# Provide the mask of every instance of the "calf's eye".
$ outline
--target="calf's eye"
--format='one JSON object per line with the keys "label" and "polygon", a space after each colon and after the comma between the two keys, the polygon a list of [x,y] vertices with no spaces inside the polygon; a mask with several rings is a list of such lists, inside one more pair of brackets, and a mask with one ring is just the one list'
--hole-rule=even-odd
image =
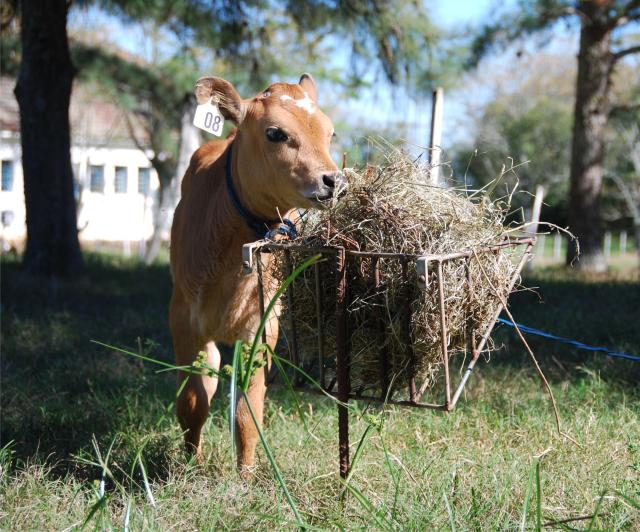
{"label": "calf's eye", "polygon": [[267,139],[271,142],[278,143],[284,142],[289,139],[287,135],[282,129],[275,127],[271,127],[266,129],[266,135]]}

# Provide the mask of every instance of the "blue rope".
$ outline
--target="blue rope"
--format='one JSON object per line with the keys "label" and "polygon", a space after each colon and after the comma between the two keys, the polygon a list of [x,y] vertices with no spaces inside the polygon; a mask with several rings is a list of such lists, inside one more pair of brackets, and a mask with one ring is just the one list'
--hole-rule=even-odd
{"label": "blue rope", "polygon": [[[283,219],[281,224],[280,219],[266,220],[256,217],[243,206],[233,185],[231,168],[232,164],[232,148],[233,142],[228,147],[226,158],[225,167],[225,179],[228,193],[235,208],[245,221],[248,226],[255,234],[259,238],[272,239],[278,234],[286,236],[293,240],[297,237],[297,233],[294,222],[287,218]],[[270,229],[270,226],[278,224],[278,228]]]}
{"label": "blue rope", "polygon": [[[570,345],[571,345],[579,349],[596,352],[602,352],[611,357],[620,358],[640,362],[640,357],[625,353],[613,351],[605,347],[591,346],[578,341],[553,335],[549,333],[517,323],[516,324],[517,326],[522,332],[546,338]],[[510,321],[502,318],[498,318],[498,322],[515,328],[515,325]]]}

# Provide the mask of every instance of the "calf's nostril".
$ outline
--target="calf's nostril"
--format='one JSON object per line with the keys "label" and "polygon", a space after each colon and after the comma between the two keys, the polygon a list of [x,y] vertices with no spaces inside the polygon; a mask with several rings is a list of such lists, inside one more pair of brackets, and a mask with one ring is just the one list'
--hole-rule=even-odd
{"label": "calf's nostril", "polygon": [[335,174],[326,174],[322,176],[323,183],[329,188],[334,188],[335,186]]}

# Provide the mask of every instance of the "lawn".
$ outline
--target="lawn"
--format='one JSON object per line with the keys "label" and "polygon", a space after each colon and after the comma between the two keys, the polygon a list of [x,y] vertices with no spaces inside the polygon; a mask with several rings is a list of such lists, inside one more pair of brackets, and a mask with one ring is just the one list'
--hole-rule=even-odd
{"label": "lawn", "polygon": [[[193,530],[243,529],[266,530],[295,528],[296,522],[262,450],[255,479],[245,484],[237,476],[229,437],[226,394],[217,393],[206,430],[205,463],[202,468],[186,461],[173,411],[175,376],[156,367],[89,342],[93,339],[171,361],[166,312],[171,283],[167,264],[142,267],[132,261],[99,254],[88,255],[87,275],[53,284],[22,274],[17,263],[5,260],[2,265],[2,391],[0,473],[0,530],[96,528],[164,529]],[[308,430],[301,421],[291,399],[283,390],[270,390],[266,415],[266,435],[304,522],[321,529],[391,528],[413,530],[440,529],[519,529],[579,517],[587,518],[547,527],[640,530],[640,364],[574,350],[570,347],[531,337],[531,344],[551,384],[560,409],[563,430],[578,443],[557,434],[551,405],[529,359],[511,331],[501,330],[496,339],[505,346],[478,367],[457,410],[449,414],[396,407],[367,416],[352,416],[352,455],[362,433],[369,434],[349,484],[354,488],[345,496],[337,472],[337,415],[333,402],[313,394],[300,394]],[[511,309],[519,322],[586,342],[640,355],[640,287],[637,271],[582,279],[560,269],[530,273],[525,284],[539,288],[538,295],[524,291],[513,296]],[[109,472],[101,483],[105,460]]]}

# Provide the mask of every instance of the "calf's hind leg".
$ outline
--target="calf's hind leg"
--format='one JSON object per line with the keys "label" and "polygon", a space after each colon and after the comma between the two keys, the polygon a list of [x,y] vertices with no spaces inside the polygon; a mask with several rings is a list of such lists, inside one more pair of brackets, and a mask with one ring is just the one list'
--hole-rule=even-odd
{"label": "calf's hind leg", "polygon": [[[188,452],[194,453],[199,462],[202,458],[201,433],[209,412],[210,403],[218,385],[218,378],[204,375],[194,375],[180,371],[178,375],[178,387],[182,386],[186,378],[186,383],[177,399],[177,415],[184,434],[185,444]],[[201,346],[194,342],[190,351],[176,349],[176,357],[178,365],[190,365],[201,350],[207,353],[207,365],[218,372],[220,364],[220,354],[214,342],[210,341]]]}
{"label": "calf's hind leg", "polygon": [[[218,378],[204,375],[195,375],[178,371],[178,386],[184,386],[176,401],[178,419],[184,434],[185,444],[188,452],[195,453],[197,459],[201,461],[201,434],[202,428],[207,418],[211,399],[216,391]],[[174,290],[170,306],[169,319],[176,360],[179,366],[190,366],[201,351],[207,352],[207,365],[218,371],[220,364],[220,355],[214,341],[205,341],[192,331],[189,316],[188,308],[180,297],[180,293]]]}

